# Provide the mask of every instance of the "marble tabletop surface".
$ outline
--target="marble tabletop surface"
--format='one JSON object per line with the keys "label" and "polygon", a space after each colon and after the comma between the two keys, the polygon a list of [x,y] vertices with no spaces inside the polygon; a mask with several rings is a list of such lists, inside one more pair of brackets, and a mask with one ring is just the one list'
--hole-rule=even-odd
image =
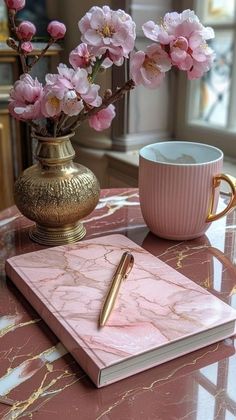
{"label": "marble tabletop surface", "polygon": [[[235,336],[162,365],[100,389],[96,388],[72,357],[21,294],[5,275],[5,259],[11,256],[44,248],[29,240],[28,232],[32,223],[21,215],[16,208],[13,207],[0,212],[0,402],[0,418],[4,420],[19,419],[52,420],[50,419],[112,420],[231,420],[236,419],[236,373]],[[236,211],[212,224],[204,236],[196,240],[181,242],[163,240],[150,233],[142,217],[139,205],[138,189],[111,189],[102,191],[99,203],[94,212],[84,220],[87,231],[86,239],[116,233],[124,234],[153,254],[214,294],[227,303],[236,308]],[[227,196],[221,196],[220,205],[224,205]]]}

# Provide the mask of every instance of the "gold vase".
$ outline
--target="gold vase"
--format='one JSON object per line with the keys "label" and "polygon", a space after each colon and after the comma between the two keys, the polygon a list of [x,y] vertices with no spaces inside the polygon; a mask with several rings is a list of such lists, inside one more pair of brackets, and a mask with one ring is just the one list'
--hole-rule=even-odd
{"label": "gold vase", "polygon": [[73,134],[62,137],[36,137],[38,141],[36,151],[37,164],[32,166],[25,170],[15,183],[14,195],[16,204],[21,213],[29,219],[36,222],[36,226],[30,231],[30,238],[40,244],[53,246],[76,242],[83,238],[86,233],[86,229],[79,220],[90,214],[98,202],[100,190],[99,184],[94,174],[87,168],[79,164],[74,163],[73,159],[75,155],[70,139]]}

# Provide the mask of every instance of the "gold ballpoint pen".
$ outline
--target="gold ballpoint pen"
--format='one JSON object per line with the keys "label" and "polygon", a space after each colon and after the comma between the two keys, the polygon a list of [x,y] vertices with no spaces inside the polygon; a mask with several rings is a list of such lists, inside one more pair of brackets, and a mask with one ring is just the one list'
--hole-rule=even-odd
{"label": "gold ballpoint pen", "polygon": [[100,314],[99,323],[100,327],[104,326],[108,319],[112,311],[116,301],[122,281],[127,277],[133,267],[134,259],[133,255],[129,252],[124,252],[122,256],[118,266],[112,279],[111,285],[109,289],[106,297]]}

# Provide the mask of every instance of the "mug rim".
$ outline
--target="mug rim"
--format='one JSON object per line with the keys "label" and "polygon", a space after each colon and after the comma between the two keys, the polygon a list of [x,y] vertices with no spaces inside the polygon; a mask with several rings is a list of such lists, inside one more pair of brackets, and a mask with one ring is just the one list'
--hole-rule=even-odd
{"label": "mug rim", "polygon": [[[161,165],[182,166],[198,166],[207,165],[220,161],[224,156],[224,154],[222,150],[217,147],[208,144],[197,142],[193,142],[177,140],[171,141],[173,140],[164,140],[166,141],[162,141],[146,145],[139,150],[139,156],[143,159],[150,162],[157,164],[157,163]],[[206,162],[188,163],[178,162],[165,162],[156,160],[143,156],[143,152],[148,149],[154,146],[158,145],[167,144],[167,143],[189,145],[196,145],[200,147],[202,147],[202,146],[206,149],[213,149],[219,153],[219,157],[208,161]]]}

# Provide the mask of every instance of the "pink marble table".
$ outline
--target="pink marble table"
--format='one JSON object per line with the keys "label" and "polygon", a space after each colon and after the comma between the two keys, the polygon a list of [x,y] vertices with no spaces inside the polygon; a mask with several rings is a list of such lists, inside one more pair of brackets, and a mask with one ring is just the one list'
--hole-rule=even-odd
{"label": "pink marble table", "polygon": [[[0,394],[10,405],[0,403],[0,418],[6,420],[22,418],[40,420],[60,419],[103,420],[217,420],[236,420],[236,370],[235,337],[226,340],[172,361],[101,389],[97,389],[33,309],[6,276],[4,266],[7,257],[43,248],[29,240],[28,231],[32,223],[19,214],[16,208],[12,207],[0,213]],[[102,191],[101,199],[96,209],[84,222],[87,229],[86,239],[114,233],[123,233],[134,241],[229,304],[236,308],[236,270],[235,266],[236,244],[236,212],[212,224],[205,236],[197,240],[182,242],[167,241],[154,236],[150,233],[141,216],[137,189],[112,189]],[[222,196],[220,204],[222,207],[227,197]]]}

